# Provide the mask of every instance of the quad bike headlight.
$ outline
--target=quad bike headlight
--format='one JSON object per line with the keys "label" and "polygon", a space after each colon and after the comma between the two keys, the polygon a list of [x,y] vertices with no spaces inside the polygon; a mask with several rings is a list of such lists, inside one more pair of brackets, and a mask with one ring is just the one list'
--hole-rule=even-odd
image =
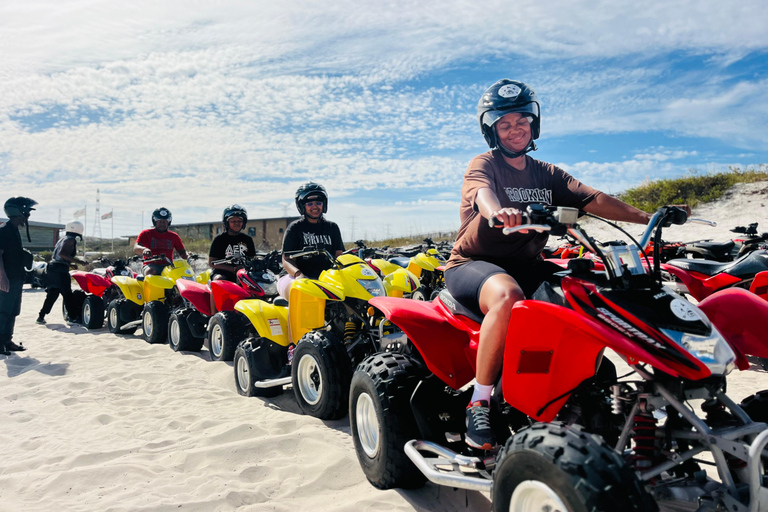
{"label": "quad bike headlight", "polygon": [[709,368],[713,375],[727,375],[734,368],[735,354],[726,340],[713,326],[710,335],[697,335],[669,329],[661,329],[664,334],[681,346]]}
{"label": "quad bike headlight", "polygon": [[357,279],[358,283],[370,293],[374,297],[381,297],[386,296],[386,294],[382,281],[379,279]]}

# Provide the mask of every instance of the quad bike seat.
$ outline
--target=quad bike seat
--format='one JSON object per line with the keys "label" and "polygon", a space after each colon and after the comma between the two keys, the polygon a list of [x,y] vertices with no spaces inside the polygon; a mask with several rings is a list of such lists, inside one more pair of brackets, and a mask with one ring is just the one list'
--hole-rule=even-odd
{"label": "quad bike seat", "polygon": [[689,259],[674,259],[666,262],[666,264],[685,270],[697,272],[708,276],[712,276],[728,268],[733,265],[733,262],[720,262],[707,260]]}
{"label": "quad bike seat", "polygon": [[407,268],[411,259],[408,257],[393,257],[388,260],[389,261],[403,268]]}
{"label": "quad bike seat", "polygon": [[439,292],[438,297],[441,302],[452,314],[466,317],[480,324],[483,321],[484,315],[480,315],[459,303],[450,293],[447,289],[443,289]]}
{"label": "quad bike seat", "polygon": [[694,244],[686,245],[685,252],[695,256],[698,255],[705,257],[709,255],[717,261],[726,261],[730,259],[731,253],[735,246],[735,242],[731,241],[726,242],[698,242]]}

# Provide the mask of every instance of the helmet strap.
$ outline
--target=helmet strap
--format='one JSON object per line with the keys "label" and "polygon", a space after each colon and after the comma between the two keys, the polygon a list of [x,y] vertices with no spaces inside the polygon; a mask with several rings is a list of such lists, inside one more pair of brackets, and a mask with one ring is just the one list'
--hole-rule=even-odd
{"label": "helmet strap", "polygon": [[513,152],[508,149],[500,142],[497,144],[497,148],[505,157],[513,159],[524,155],[529,152],[537,150],[537,147],[532,138],[528,145],[522,151],[518,152]]}

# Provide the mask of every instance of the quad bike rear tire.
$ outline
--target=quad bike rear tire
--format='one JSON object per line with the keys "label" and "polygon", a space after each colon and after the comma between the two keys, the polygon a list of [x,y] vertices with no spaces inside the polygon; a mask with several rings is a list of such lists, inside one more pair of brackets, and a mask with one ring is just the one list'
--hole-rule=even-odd
{"label": "quad bike rear tire", "polygon": [[99,329],[103,327],[105,310],[104,302],[101,297],[90,294],[85,297],[83,302],[81,312],[82,324],[89,329]]}
{"label": "quad bike rear tire", "polygon": [[159,301],[152,301],[145,304],[142,313],[142,336],[145,341],[151,344],[165,343],[167,340],[167,331],[169,319],[169,314],[168,307],[163,303]]}
{"label": "quad bike rear tire", "polygon": [[427,300],[428,296],[427,290],[424,286],[420,286],[412,292],[410,298],[414,300],[425,301]]}
{"label": "quad bike rear tire", "polygon": [[604,511],[658,512],[658,506],[636,476],[634,470],[625,463],[622,457],[598,436],[586,433],[579,425],[566,426],[560,423],[537,423],[520,431],[508,440],[497,459],[498,463],[493,473],[492,499],[494,512],[504,512],[530,510],[567,510],[571,512]]}
{"label": "quad bike rear tire", "polygon": [[121,312],[130,307],[127,303],[127,299],[123,298],[119,298],[110,302],[107,308],[107,325],[110,332],[114,334],[123,335],[129,335],[134,333],[137,328],[136,326],[127,328],[123,328],[124,323],[121,317]]}
{"label": "quad bike rear tire", "polygon": [[238,345],[235,351],[233,362],[235,381],[238,393],[243,396],[250,397],[262,397],[269,398],[281,395],[283,392],[283,386],[276,386],[268,388],[258,388],[254,386],[255,382],[259,379],[251,363],[250,353],[253,349],[250,340],[245,340]]}
{"label": "quad bike rear tire", "polygon": [[342,419],[347,413],[350,381],[352,372],[352,364],[342,341],[329,331],[310,331],[300,339],[293,353],[292,368],[292,385],[297,402],[305,414],[325,420]]}
{"label": "quad bike rear tire", "polygon": [[410,406],[410,399],[419,380],[417,369],[406,356],[396,353],[378,353],[367,358],[359,365],[352,378],[350,389],[349,409],[351,432],[358,459],[367,478],[374,486],[381,489],[400,488],[417,488],[424,485],[426,478],[409,459],[403,449],[407,441],[419,437],[419,430]]}
{"label": "quad bike rear tire", "polygon": [[238,312],[234,311],[222,311],[217,313],[211,319],[208,326],[208,336],[210,356],[212,361],[232,361],[238,344],[245,336],[245,327],[242,318]]}
{"label": "quad bike rear tire", "polygon": [[193,336],[187,320],[190,313],[189,311],[184,312],[176,311],[170,315],[168,326],[168,341],[171,348],[177,352],[183,351],[196,352],[200,352],[204,342],[204,338],[196,338]]}

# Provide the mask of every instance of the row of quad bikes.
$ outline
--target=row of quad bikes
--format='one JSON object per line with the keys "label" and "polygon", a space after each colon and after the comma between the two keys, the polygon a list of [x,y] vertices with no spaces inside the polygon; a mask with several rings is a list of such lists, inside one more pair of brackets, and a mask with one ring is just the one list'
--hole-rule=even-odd
{"label": "row of quad bikes", "polygon": [[[762,272],[714,290],[694,305],[681,292],[696,298],[681,278],[671,288],[671,266],[705,282],[750,256],[768,268],[766,251],[759,248],[729,262],[703,262],[709,274],[662,256],[662,228],[685,222],[685,213],[675,208],[659,209],[639,242],[598,244],[579,226],[575,209],[530,206],[526,228],[570,236],[593,257],[560,259],[564,270],[542,285],[533,297],[514,306],[507,335],[503,371],[492,397],[492,423],[502,447],[498,452],[477,452],[463,443],[465,410],[471,393],[481,318],[461,306],[438,284],[423,302],[409,299],[422,285],[412,271],[387,272],[387,262],[359,243],[356,252],[335,259],[315,247],[292,254],[298,259],[326,254],[333,267],[317,280],[296,280],[287,301],[245,298],[208,320],[208,336],[214,358],[212,327],[221,314],[221,347],[234,347],[234,372],[239,393],[249,396],[276,396],[290,383],[303,412],[328,420],[349,414],[355,450],[367,479],[378,488],[416,488],[428,480],[440,485],[490,492],[494,510],[579,511],[650,510],[755,511],[768,509],[764,457],[768,436],[768,392],[758,392],[737,404],[726,395],[727,376],[733,369],[748,370],[747,355],[768,358],[768,302],[753,285]],[[176,285],[183,306],[204,314],[204,302],[183,291],[203,284],[184,279]],[[609,347],[634,370],[621,378],[604,352]],[[173,319],[194,315],[181,307],[171,312],[169,335],[173,347]],[[650,257],[637,247],[654,247]],[[716,480],[701,468],[712,467]]]}

